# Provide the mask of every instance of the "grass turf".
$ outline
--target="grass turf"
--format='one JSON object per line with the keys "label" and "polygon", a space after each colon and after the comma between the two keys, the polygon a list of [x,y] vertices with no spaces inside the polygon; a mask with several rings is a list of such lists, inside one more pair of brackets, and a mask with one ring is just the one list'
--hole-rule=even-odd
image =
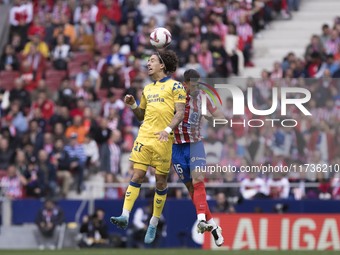
{"label": "grass turf", "polygon": [[338,254],[338,251],[272,251],[235,251],[217,250],[211,251],[195,249],[83,249],[81,250],[64,250],[52,251],[46,250],[42,251],[34,250],[0,250],[0,254],[7,255],[135,255],[133,254],[140,255],[194,255],[333,255]]}

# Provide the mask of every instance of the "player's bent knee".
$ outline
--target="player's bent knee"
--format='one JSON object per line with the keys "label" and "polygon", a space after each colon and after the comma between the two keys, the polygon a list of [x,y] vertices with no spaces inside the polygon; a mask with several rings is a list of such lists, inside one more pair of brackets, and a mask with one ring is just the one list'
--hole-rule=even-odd
{"label": "player's bent knee", "polygon": [[165,190],[163,189],[167,188],[167,175],[156,175],[156,188],[159,190]]}
{"label": "player's bent knee", "polygon": [[132,181],[136,183],[142,183],[144,180],[144,178],[146,174],[146,172],[142,170],[135,169],[132,177],[131,180]]}

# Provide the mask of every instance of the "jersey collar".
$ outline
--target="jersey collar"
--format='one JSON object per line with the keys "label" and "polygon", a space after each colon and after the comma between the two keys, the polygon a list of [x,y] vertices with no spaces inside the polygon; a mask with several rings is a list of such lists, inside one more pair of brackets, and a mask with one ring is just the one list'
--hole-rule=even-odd
{"label": "jersey collar", "polygon": [[[169,76],[167,76],[163,78],[158,81],[158,82],[159,82],[163,83],[170,79],[172,77]],[[157,81],[154,81],[154,85],[155,83],[156,85]]]}

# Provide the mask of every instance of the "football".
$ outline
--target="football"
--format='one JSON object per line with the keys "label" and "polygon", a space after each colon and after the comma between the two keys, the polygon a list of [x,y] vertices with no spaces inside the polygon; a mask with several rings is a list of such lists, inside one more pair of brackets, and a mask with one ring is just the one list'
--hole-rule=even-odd
{"label": "football", "polygon": [[159,49],[165,48],[166,47],[171,43],[172,37],[170,32],[166,29],[162,27],[160,27],[153,30],[150,35],[150,43],[155,47]]}

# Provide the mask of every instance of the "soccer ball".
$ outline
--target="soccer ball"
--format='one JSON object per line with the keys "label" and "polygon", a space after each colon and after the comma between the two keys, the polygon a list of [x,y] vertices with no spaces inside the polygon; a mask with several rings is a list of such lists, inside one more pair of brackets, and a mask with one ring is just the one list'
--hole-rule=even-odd
{"label": "soccer ball", "polygon": [[171,33],[166,29],[162,27],[160,27],[153,30],[150,35],[150,43],[155,47],[159,49],[167,47],[171,42],[172,38]]}

